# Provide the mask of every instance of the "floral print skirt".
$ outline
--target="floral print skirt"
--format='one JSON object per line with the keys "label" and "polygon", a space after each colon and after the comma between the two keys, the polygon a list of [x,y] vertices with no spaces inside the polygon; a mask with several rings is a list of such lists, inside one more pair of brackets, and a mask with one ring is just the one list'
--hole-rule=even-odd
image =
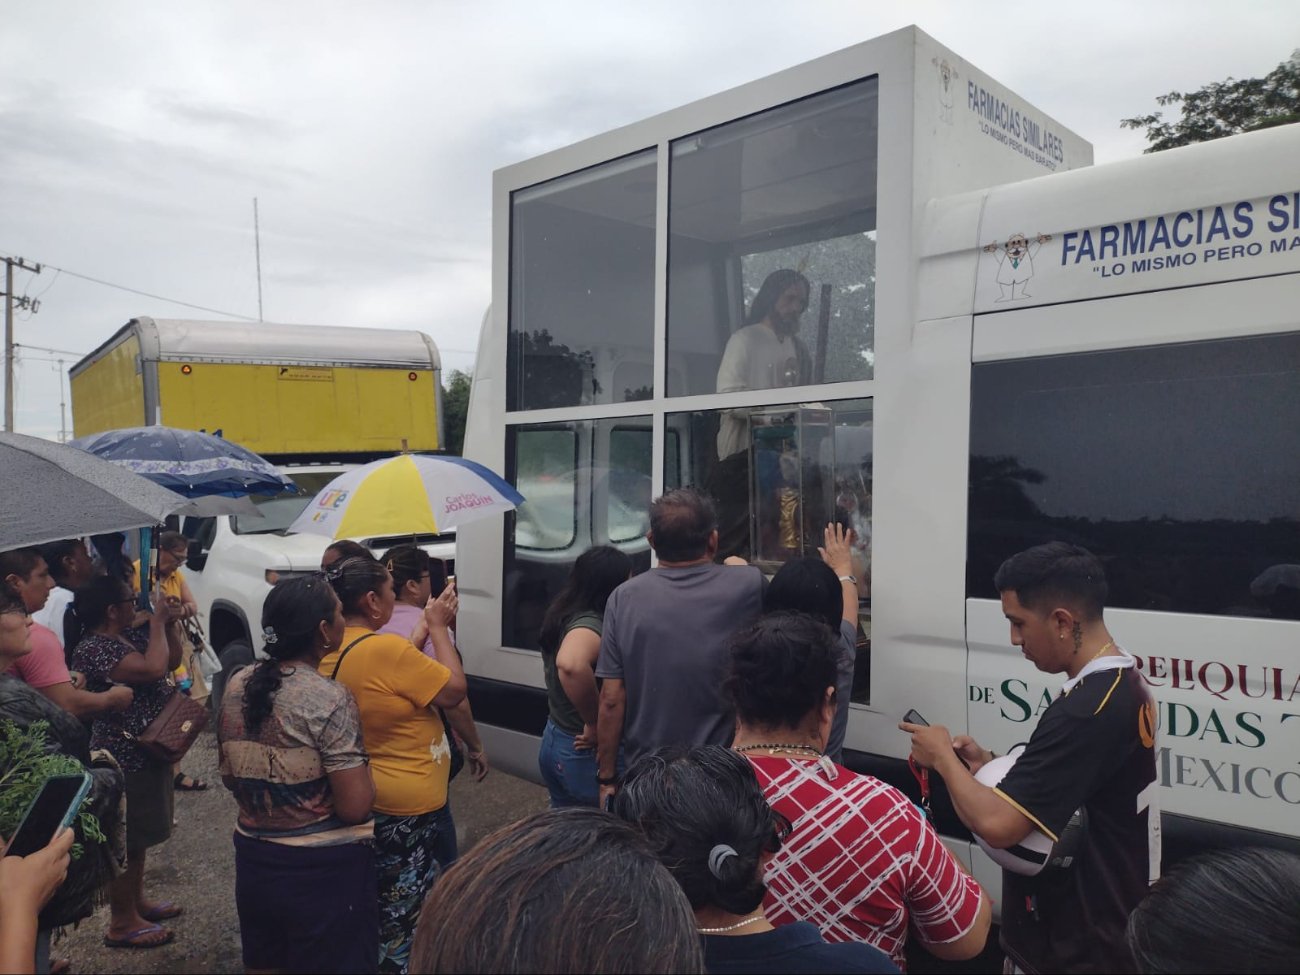
{"label": "floral print skirt", "polygon": [[446,823],[441,810],[413,816],[375,815],[375,843],[379,904],[379,972],[407,975],[410,951],[422,902],[440,873],[440,866],[435,854],[439,845],[439,827]]}

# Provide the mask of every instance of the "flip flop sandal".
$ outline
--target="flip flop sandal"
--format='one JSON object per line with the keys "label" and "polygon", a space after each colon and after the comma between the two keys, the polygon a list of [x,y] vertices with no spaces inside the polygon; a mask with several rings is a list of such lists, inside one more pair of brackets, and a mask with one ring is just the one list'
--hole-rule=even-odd
{"label": "flip flop sandal", "polygon": [[[115,948],[149,949],[163,946],[173,941],[176,933],[157,924],[151,924],[132,931],[120,938],[115,938],[105,935],[102,941],[106,947]],[[165,936],[158,940],[144,940],[147,936],[161,932]]]}
{"label": "flip flop sandal", "polygon": [[141,911],[141,917],[150,922],[157,922],[177,918],[184,913],[183,907],[171,902],[164,902],[147,911]]}
{"label": "flip flop sandal", "polygon": [[174,789],[178,791],[206,791],[208,787],[207,783],[201,779],[188,777],[185,773],[178,773],[174,779]]}

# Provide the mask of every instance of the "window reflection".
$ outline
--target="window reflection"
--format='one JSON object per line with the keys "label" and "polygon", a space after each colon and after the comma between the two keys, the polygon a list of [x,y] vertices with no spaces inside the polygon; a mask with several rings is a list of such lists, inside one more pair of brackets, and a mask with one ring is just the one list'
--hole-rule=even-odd
{"label": "window reflection", "polygon": [[647,399],[653,386],[654,230],[656,170],[655,151],[648,151],[513,193],[511,204],[511,261],[507,409],[523,410]]}
{"label": "window reflection", "polygon": [[669,206],[668,393],[678,395],[762,389],[870,378],[873,370],[877,140],[877,83],[873,78],[681,139],[672,144]]}
{"label": "window reflection", "polygon": [[1019,550],[1054,538],[1085,545],[1106,563],[1112,606],[1173,612],[1294,618],[1300,597],[1300,335],[1288,334],[978,364],[973,368],[967,593],[996,599],[991,577],[1002,560]]}
{"label": "window reflection", "polygon": [[[737,554],[772,575],[788,559],[804,556],[817,557],[825,525],[834,520],[854,530],[854,574],[858,580],[860,607],[860,643],[869,648],[870,632],[872,461],[872,408],[870,399],[813,404],[794,404],[670,414],[666,419],[670,447],[683,459],[676,478],[670,476],[674,466],[665,462],[665,490],[691,483],[702,487],[716,499],[720,538],[719,559]],[[867,701],[869,655],[860,652],[853,701]],[[742,432],[737,450],[720,459],[716,446],[727,425]]]}
{"label": "window reflection", "polygon": [[649,547],[645,537],[651,493],[651,428],[648,416],[507,426],[507,477],[526,499],[507,521],[504,558],[503,645],[534,650],[545,610],[566,579],[578,555],[595,545],[614,544],[631,556],[638,571],[649,567]]}

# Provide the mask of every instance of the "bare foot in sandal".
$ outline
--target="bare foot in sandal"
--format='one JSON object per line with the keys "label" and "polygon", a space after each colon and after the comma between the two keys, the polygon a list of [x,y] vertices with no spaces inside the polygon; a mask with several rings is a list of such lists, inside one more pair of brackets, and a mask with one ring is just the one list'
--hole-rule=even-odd
{"label": "bare foot in sandal", "polygon": [[111,929],[104,937],[103,942],[106,947],[148,949],[162,946],[171,942],[175,936],[175,932],[156,924],[149,924],[130,931],[116,933]]}

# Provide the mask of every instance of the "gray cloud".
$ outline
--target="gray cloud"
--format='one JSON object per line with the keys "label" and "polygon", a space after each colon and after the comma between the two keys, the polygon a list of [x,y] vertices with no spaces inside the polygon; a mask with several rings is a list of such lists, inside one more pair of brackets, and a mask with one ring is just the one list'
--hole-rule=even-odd
{"label": "gray cloud", "polygon": [[[1118,118],[1150,110],[1158,93],[1229,76],[1258,76],[1288,55],[1300,24],[1300,7],[1280,2],[1228,6],[1203,0],[1134,3],[1104,0],[1085,6],[962,7],[942,2],[822,2],[797,8],[785,0],[754,0],[746,5],[677,0],[637,5],[554,0],[544,5],[488,0],[474,4],[295,0],[169,6],[143,0],[99,4],[48,0],[9,10],[0,50],[0,248],[151,292],[231,311],[257,313],[251,199],[260,198],[265,315],[271,320],[422,328],[444,348],[446,366],[469,366],[490,284],[491,174],[496,169],[918,21],[926,31],[1095,144],[1099,162],[1140,152],[1141,137],[1118,129]],[[63,277],[45,294],[41,314],[18,324],[19,341],[88,351],[134,314],[189,318],[202,313]],[[30,359],[19,367],[19,425],[49,435],[58,430],[58,383],[51,364]],[[38,292],[53,280],[48,272],[21,285]]]}

